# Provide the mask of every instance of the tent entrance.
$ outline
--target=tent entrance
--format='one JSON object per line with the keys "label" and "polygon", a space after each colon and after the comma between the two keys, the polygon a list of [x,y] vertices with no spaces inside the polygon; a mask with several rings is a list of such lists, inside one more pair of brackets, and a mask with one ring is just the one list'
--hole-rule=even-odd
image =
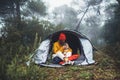
{"label": "tent entrance", "polygon": [[[69,45],[73,52],[73,54],[79,53],[77,52],[80,51],[81,47],[80,41],[77,35],[72,32],[67,31],[63,31],[63,33],[65,33],[67,40],[66,41]],[[59,34],[62,32],[58,32],[54,34],[53,33],[51,40],[52,38],[51,42],[51,46],[50,51],[52,51],[53,43],[57,41],[59,37]]]}

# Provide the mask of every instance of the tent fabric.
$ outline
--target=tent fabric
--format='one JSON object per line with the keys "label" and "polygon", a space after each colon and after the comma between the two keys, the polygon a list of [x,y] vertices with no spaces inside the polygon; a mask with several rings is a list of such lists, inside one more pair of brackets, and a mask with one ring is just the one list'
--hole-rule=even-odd
{"label": "tent fabric", "polygon": [[50,40],[48,39],[44,41],[43,41],[38,48],[38,49],[35,56],[34,55],[34,59],[33,59],[36,64],[46,63],[44,62],[46,62],[49,51]]}
{"label": "tent fabric", "polygon": [[53,65],[53,67],[55,67],[59,65],[54,66],[56,65],[54,64],[46,64],[46,63],[48,59],[50,54],[49,54],[52,50],[53,43],[58,40],[59,34],[62,32],[66,34],[67,40],[67,41],[69,45],[72,49],[73,50],[73,54],[79,53],[78,52],[79,49],[80,53],[80,57],[76,60],[75,61],[75,65],[87,65],[95,63],[95,61],[93,59],[93,47],[89,39],[82,35],[81,33],[73,31],[67,30],[60,30],[62,31],[58,31],[52,34],[51,34],[43,41],[42,42],[38,48],[38,49],[34,57],[34,62],[37,64],[41,64],[43,66],[49,66],[49,67]]}
{"label": "tent fabric", "polygon": [[85,60],[81,63],[77,64],[79,65],[83,65],[92,64],[96,62],[93,60],[93,50],[92,46],[89,41],[90,40],[84,39],[80,39],[81,43],[83,47],[84,54]]}

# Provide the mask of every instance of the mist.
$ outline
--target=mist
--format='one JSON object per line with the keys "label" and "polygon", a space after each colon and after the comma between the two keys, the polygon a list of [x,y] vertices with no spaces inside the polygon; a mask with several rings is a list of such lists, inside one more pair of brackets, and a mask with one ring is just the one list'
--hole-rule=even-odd
{"label": "mist", "polygon": [[[105,21],[109,20],[110,19],[114,18],[114,9],[112,8],[113,9],[107,8],[112,5],[117,4],[117,1],[113,0],[112,1],[110,0],[74,0],[73,2],[73,0],[68,4],[70,5],[66,4],[56,7],[54,7],[53,10],[50,11],[50,13],[48,12],[49,17],[48,15],[46,18],[56,25],[61,24],[63,24],[65,28],[66,29],[70,29],[75,30],[78,25],[78,22],[79,24],[80,22],[78,31],[82,33],[82,34],[86,36],[92,41],[94,45],[101,46],[105,45],[106,43],[103,37],[104,34],[102,34],[106,23]],[[82,19],[81,22],[80,21],[79,23],[80,19]],[[49,7],[50,7],[49,5],[48,9],[49,11]],[[87,12],[86,10],[87,8],[88,8]],[[86,11],[86,13],[84,12]]]}
{"label": "mist", "polygon": [[[120,0],[0,0],[0,72],[0,80],[34,80],[44,80],[42,79],[51,80],[61,80],[59,79],[66,80],[94,80],[120,80],[120,36]],[[58,37],[59,32],[61,29],[63,33],[63,29],[65,29],[77,31],[86,36],[88,39],[84,40],[83,39],[79,39],[74,35],[70,32],[66,33],[69,40],[68,42],[73,53],[73,57],[77,55],[78,57],[76,61],[80,63],[74,66],[73,64],[68,65],[64,66],[65,65],[59,65],[62,67],[58,68],[59,64],[52,64],[53,60],[52,56],[54,43]],[[91,60],[94,59],[96,62],[89,65],[89,60]],[[40,60],[40,63],[36,65],[35,57],[37,57],[37,60]],[[72,56],[70,57],[64,57],[68,60],[67,64]],[[89,39],[91,41],[91,45],[88,40]],[[55,35],[51,34],[57,32]],[[82,63],[84,63],[83,67],[81,63]],[[50,67],[53,65],[55,67]],[[64,59],[62,62],[64,63]],[[42,66],[46,65],[46,67]],[[66,65],[66,59],[65,62]],[[81,40],[81,45],[80,43]],[[59,53],[59,48],[58,51]],[[56,75],[57,72],[57,77]]]}

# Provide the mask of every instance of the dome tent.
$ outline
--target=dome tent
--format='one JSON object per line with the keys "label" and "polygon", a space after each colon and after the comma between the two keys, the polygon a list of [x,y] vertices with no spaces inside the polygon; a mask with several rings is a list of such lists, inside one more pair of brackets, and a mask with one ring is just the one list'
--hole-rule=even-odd
{"label": "dome tent", "polygon": [[[44,40],[42,41],[40,45],[36,51],[35,55],[33,57],[33,61],[37,64],[44,66],[56,67],[57,64],[50,64],[52,63],[47,64],[46,61],[47,63],[50,57],[51,57],[50,54],[52,50],[53,44],[54,42],[58,40],[59,35],[61,32],[65,34],[67,38],[67,40],[66,40],[69,45],[71,48],[73,52],[71,53],[75,54],[78,53],[79,50],[80,56],[77,60],[73,61],[76,62],[73,64],[78,65],[87,65],[95,63],[95,61],[93,59],[93,47],[89,39],[83,35],[79,32],[71,30],[60,30],[62,31],[58,31],[51,34]],[[61,66],[60,64],[59,66]]]}

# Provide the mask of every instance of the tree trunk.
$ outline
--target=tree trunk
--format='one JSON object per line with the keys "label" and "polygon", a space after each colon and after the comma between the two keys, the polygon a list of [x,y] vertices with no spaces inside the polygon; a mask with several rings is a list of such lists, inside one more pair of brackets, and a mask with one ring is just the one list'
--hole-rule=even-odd
{"label": "tree trunk", "polygon": [[21,19],[20,8],[20,5],[19,0],[16,0],[16,11],[17,19],[20,23]]}
{"label": "tree trunk", "polygon": [[16,27],[20,30],[22,30],[21,23],[21,19],[20,6],[20,0],[15,0],[15,4],[16,8],[15,7],[16,11],[15,9],[16,13]]}
{"label": "tree trunk", "polygon": [[75,27],[76,29],[74,30],[78,31],[79,28],[82,21],[82,20],[87,12],[90,6],[90,4],[85,11],[83,15],[79,21],[78,22],[76,26]]}
{"label": "tree trunk", "polygon": [[119,4],[120,7],[120,0],[117,0],[117,1]]}

